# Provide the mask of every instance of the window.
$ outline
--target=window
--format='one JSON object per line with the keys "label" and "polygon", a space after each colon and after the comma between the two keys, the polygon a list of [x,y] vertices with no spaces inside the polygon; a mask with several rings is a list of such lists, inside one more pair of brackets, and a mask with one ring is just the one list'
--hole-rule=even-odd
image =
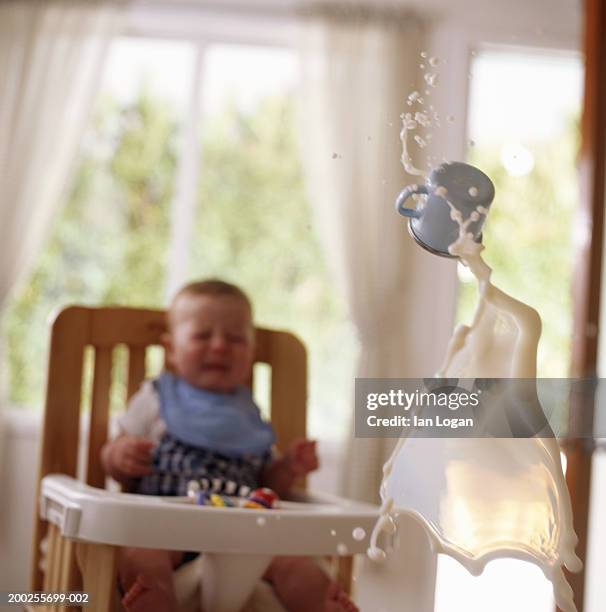
{"label": "window", "polygon": [[[568,373],[572,321],[571,290],[572,268],[572,216],[577,204],[576,159],[581,98],[582,65],[578,57],[558,53],[486,51],[473,55],[468,117],[469,161],[487,173],[495,182],[496,196],[484,229],[485,259],[494,270],[493,280],[497,286],[537,309],[544,322],[538,357],[538,375],[542,377],[566,377]],[[481,577],[473,577],[453,559],[439,555],[435,612],[497,612],[514,609],[520,612],[552,612],[555,608],[551,584],[535,565],[511,559],[502,559],[489,563]],[[476,286],[466,269],[459,265],[460,290],[457,318],[461,321],[470,321],[477,298]]]}
{"label": "window", "polygon": [[8,347],[10,401],[17,405],[42,406],[49,313],[69,303],[164,306],[173,290],[189,279],[216,276],[238,283],[251,295],[258,324],[292,330],[307,344],[310,361],[310,434],[327,438],[340,438],[346,430],[355,349],[352,330],[329,278],[306,201],[296,140],[295,85],[298,77],[295,53],[283,47],[126,37],[113,42],[101,90],[81,151],[72,189],[28,282],[4,313]]}
{"label": "window", "polygon": [[[578,122],[580,115],[582,67],[579,57],[561,54],[485,51],[473,56],[469,116],[469,161],[487,173],[495,182],[496,196],[484,231],[485,258],[494,270],[493,282],[507,292],[537,309],[544,323],[538,357],[538,376],[543,377],[568,377],[572,315],[571,292],[572,266],[572,218],[577,202],[576,156],[578,143]],[[459,265],[460,289],[458,319],[469,320],[476,300],[476,288],[468,273]]]}

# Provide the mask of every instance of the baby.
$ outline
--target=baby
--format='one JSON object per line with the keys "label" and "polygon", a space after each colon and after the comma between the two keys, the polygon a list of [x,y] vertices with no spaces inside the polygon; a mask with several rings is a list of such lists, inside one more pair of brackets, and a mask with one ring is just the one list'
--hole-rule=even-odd
{"label": "baby", "polygon": [[[260,486],[271,487],[281,496],[286,496],[296,481],[318,467],[315,442],[308,440],[295,441],[281,457],[272,457],[274,435],[271,425],[263,421],[246,385],[254,354],[254,331],[251,305],[246,295],[236,286],[217,280],[190,283],[177,293],[168,312],[168,331],[165,341],[167,361],[170,368],[153,381],[146,381],[130,402],[119,422],[121,434],[102,449],[102,462],[106,473],[135,493],[162,495],[185,495],[188,480],[206,480],[214,490],[222,490],[229,494],[242,494]],[[125,594],[121,603],[130,611],[170,612],[177,609],[172,573],[187,557],[188,553],[128,548],[121,550],[118,569],[121,588]],[[356,611],[356,607],[347,596],[309,557],[275,557],[264,577],[273,587],[284,607],[293,612]]]}

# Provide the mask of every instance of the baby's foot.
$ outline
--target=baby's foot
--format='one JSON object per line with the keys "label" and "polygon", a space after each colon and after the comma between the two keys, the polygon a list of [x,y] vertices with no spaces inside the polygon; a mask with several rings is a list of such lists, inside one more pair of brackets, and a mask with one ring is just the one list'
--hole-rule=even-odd
{"label": "baby's foot", "polygon": [[136,610],[141,609],[139,606],[138,600],[142,598],[145,599],[145,593],[151,589],[146,584],[143,576],[139,575],[128,591],[126,592],[121,601],[125,609],[129,612],[136,612]]}
{"label": "baby's foot", "polygon": [[121,600],[124,607],[128,612],[145,612],[151,610],[155,612],[174,612],[176,609],[175,603],[171,597],[161,589],[155,588],[146,580],[145,576],[140,574]]}
{"label": "baby's foot", "polygon": [[333,582],[329,586],[326,597],[324,610],[327,612],[359,612],[358,608],[341,588],[338,584]]}

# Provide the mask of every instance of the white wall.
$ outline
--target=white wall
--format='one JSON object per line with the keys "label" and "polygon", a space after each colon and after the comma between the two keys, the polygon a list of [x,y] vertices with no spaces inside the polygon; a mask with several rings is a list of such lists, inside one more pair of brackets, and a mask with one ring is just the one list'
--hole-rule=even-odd
{"label": "white wall", "polygon": [[0,591],[29,588],[29,565],[31,557],[32,530],[34,522],[34,501],[38,463],[38,437],[41,414],[24,411],[5,411],[0,417],[0,489],[3,495],[3,501],[0,505]]}

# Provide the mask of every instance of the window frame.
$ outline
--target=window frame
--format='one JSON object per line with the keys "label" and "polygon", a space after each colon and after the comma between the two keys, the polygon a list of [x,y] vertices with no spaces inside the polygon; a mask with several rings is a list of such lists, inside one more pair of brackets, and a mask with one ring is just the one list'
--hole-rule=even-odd
{"label": "window frame", "polygon": [[191,230],[195,212],[197,187],[202,164],[200,138],[203,133],[202,104],[204,81],[204,64],[207,50],[213,44],[267,47],[293,50],[296,39],[297,25],[294,15],[286,11],[241,10],[236,13],[225,8],[196,6],[188,3],[153,3],[135,2],[129,11],[126,25],[120,37],[176,41],[191,43],[195,54],[194,68],[182,133],[177,152],[176,185],[170,212],[171,217],[167,275],[165,289],[167,300],[186,281],[187,259],[192,239]]}

